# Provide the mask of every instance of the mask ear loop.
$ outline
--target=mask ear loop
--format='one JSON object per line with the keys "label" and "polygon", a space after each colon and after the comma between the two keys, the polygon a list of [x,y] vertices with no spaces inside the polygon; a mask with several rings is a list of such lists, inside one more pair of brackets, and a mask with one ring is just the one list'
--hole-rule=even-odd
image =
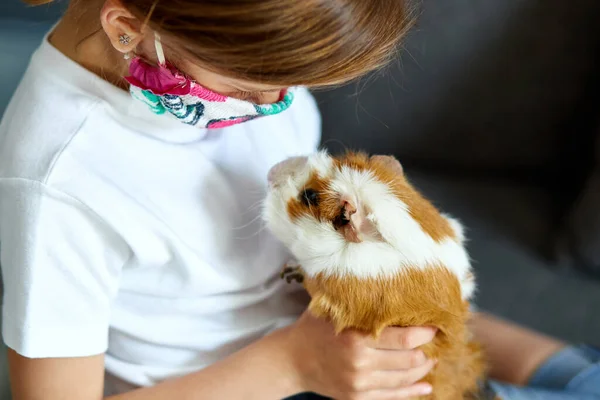
{"label": "mask ear loop", "polygon": [[155,40],[155,48],[158,60],[160,65],[164,67],[165,65],[166,67],[166,62],[163,49],[161,42],[160,35],[156,32],[154,32]]}

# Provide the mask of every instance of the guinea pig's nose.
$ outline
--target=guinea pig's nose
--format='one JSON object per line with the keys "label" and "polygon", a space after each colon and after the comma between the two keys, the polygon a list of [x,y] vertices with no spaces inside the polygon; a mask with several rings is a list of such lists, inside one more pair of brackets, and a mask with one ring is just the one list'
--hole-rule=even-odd
{"label": "guinea pig's nose", "polygon": [[293,174],[299,169],[305,165],[307,161],[307,157],[303,156],[297,157],[291,157],[276,164],[269,170],[267,178],[270,185],[276,185],[280,180],[284,179]]}

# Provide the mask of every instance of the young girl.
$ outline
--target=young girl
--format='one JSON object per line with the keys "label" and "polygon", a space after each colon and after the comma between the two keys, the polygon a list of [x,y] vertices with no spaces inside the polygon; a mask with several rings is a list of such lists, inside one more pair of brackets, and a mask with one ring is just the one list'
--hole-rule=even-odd
{"label": "young girl", "polygon": [[[335,337],[328,323],[302,314],[307,302],[302,292],[282,283],[277,276],[289,253],[262,228],[259,216],[268,168],[285,157],[315,151],[320,139],[320,119],[314,102],[306,88],[340,84],[385,65],[410,24],[410,12],[401,0],[72,0],[66,14],[38,48],[0,126],[0,243],[4,286],[3,339],[8,346],[12,388],[15,399],[97,399],[105,396],[113,400],[180,399],[279,399],[308,391],[342,399],[399,399],[428,393],[431,389],[420,381],[434,365],[417,348],[434,338],[433,327],[389,328],[377,343],[352,331]],[[479,316],[474,320],[476,331],[491,349],[494,376],[523,384],[543,360],[563,347],[561,343]],[[514,338],[524,345],[511,352],[506,338]],[[485,334],[505,329],[501,339]]]}

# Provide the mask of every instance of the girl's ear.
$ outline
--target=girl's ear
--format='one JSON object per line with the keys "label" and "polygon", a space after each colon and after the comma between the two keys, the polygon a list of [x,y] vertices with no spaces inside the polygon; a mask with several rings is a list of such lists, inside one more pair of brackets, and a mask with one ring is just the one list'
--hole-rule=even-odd
{"label": "girl's ear", "polygon": [[123,6],[119,0],[106,0],[100,14],[101,22],[102,26],[108,37],[113,47],[118,51],[125,54],[133,51],[144,38],[142,22]]}

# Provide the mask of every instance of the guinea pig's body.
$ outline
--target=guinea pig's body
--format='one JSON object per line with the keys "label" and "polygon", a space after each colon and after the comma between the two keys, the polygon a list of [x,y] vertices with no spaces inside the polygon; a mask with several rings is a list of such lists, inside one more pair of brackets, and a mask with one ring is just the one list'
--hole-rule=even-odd
{"label": "guinea pig's body", "polygon": [[270,189],[265,204],[264,216],[269,229],[287,246],[297,259],[305,287],[311,296],[309,308],[313,314],[330,319],[338,332],[351,327],[376,336],[387,326],[436,326],[439,330],[434,340],[423,348],[426,355],[438,359],[438,364],[425,380],[433,384],[433,394],[422,398],[441,400],[456,400],[477,397],[478,385],[484,377],[484,363],[478,345],[472,341],[467,326],[469,315],[469,302],[475,287],[474,278],[464,244],[463,230],[458,221],[442,214],[408,183],[397,160],[388,156],[369,156],[354,152],[336,159],[321,151],[311,156],[290,159],[273,167],[269,174]]}

